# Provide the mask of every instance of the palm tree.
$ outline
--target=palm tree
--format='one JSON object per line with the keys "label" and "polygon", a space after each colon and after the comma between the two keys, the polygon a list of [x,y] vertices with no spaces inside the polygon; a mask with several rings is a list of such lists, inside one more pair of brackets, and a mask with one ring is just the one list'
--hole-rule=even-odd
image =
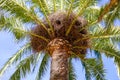
{"label": "palm tree", "polygon": [[[120,28],[115,26],[114,25],[114,20],[116,19],[120,19],[120,12],[119,14],[120,8],[120,1],[116,0],[111,0],[110,4],[106,4],[106,6],[102,7],[97,7],[96,5],[98,4],[98,0],[47,0],[49,1],[43,0],[1,0],[0,3],[0,7],[2,11],[3,13],[5,13],[0,15],[0,30],[7,30],[13,33],[17,41],[21,41],[25,39],[27,39],[28,42],[9,59],[0,71],[0,76],[2,76],[9,66],[15,63],[17,64],[17,68],[13,74],[10,78],[10,80],[19,80],[24,77],[33,70],[34,71],[38,64],[40,59],[43,61],[40,64],[38,72],[36,78],[36,80],[40,80],[48,65],[49,60],[51,60],[51,65],[50,80],[75,80],[75,75],[73,66],[72,62],[73,58],[77,59],[78,58],[82,63],[83,68],[84,66],[85,72],[86,80],[91,80],[91,78],[95,78],[97,80],[105,80],[105,72],[101,55],[103,52],[107,57],[114,58],[114,61],[118,68],[118,72],[120,72],[120,52],[117,48],[117,43],[119,43],[120,39]],[[94,55],[96,55],[96,58],[87,58],[86,56],[88,48],[90,51],[94,51]],[[105,26],[101,25],[102,20],[104,22]],[[23,58],[24,55],[28,55],[27,56]],[[29,54],[31,53],[37,53],[35,54]],[[25,27],[28,26],[30,27]]]}

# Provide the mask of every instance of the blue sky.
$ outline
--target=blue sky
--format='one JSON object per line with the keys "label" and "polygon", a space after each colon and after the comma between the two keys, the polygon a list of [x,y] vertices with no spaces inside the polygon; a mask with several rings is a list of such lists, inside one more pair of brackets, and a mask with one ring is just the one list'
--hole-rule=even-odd
{"label": "blue sky", "polygon": [[[2,67],[9,58],[24,44],[24,42],[22,43],[18,43],[20,44],[14,42],[13,35],[10,33],[4,32],[0,32],[0,55],[1,53],[0,58],[0,68],[2,68]],[[119,80],[118,78],[116,69],[113,59],[106,58],[103,54],[102,56],[104,61],[104,66],[106,70],[106,78],[109,80]],[[82,67],[80,62],[78,61],[73,61],[77,64],[75,64],[74,63],[76,72],[78,75],[77,74],[78,80],[80,79],[81,80],[85,80],[84,71]],[[10,76],[14,70],[15,66],[13,66],[8,70],[7,71],[0,80],[8,80]],[[30,74],[30,77],[29,75],[24,79],[22,80],[34,80],[35,75],[34,74]],[[110,0],[102,0],[99,5],[104,5],[105,3],[109,1]],[[43,75],[44,79],[42,80],[49,80],[49,76],[47,73],[44,77]],[[116,25],[119,24],[120,24],[119,20],[117,23],[116,21]]]}

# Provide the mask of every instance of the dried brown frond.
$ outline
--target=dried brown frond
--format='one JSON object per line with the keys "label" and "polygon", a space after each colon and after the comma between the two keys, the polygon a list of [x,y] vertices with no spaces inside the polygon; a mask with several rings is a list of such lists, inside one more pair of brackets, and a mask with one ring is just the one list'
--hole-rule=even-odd
{"label": "dried brown frond", "polygon": [[[73,47],[72,52],[79,54],[85,54],[86,52],[86,50],[89,46],[89,39],[85,37],[88,37],[87,35],[88,35],[87,29],[85,28],[83,29],[87,23],[86,19],[85,21],[84,18],[80,17],[78,17],[73,25],[71,30],[69,34],[68,35],[67,37],[65,34],[66,32],[74,19],[75,19],[76,15],[75,13],[71,13],[68,17],[67,14],[67,12],[63,11],[59,11],[57,12],[52,14],[48,16],[49,21],[50,21],[52,26],[54,30],[55,35],[54,37],[50,37],[46,30],[40,25],[37,26],[33,29],[32,30],[33,33],[44,37],[50,39],[50,41],[51,41],[56,38],[63,39],[63,40],[67,40],[72,47],[76,46],[83,47],[81,46],[85,47],[84,49],[80,48],[82,49],[74,48]],[[33,50],[37,51],[37,52],[42,50],[46,48],[48,44],[48,43],[41,39],[33,36],[31,36],[31,42],[33,49]],[[43,22],[48,29],[48,30],[50,29],[47,21],[45,19]],[[75,43],[73,42],[79,39],[81,39],[81,40]],[[87,39],[84,39],[85,38]]]}

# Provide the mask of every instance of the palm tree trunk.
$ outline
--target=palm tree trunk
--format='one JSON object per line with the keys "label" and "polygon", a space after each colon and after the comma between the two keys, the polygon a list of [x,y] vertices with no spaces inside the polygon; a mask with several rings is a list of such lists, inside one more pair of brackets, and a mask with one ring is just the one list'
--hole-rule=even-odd
{"label": "palm tree trunk", "polygon": [[51,69],[50,80],[69,80],[69,72],[68,68],[69,70],[68,65],[69,51],[69,47],[70,49],[68,42],[64,40],[60,39],[55,39],[49,44],[50,48],[49,46],[50,49],[49,50],[51,54],[52,60],[51,65]]}
{"label": "palm tree trunk", "polygon": [[66,51],[61,49],[60,49],[53,51],[52,57],[51,68],[51,73],[50,78],[51,76],[50,80],[68,80],[68,55]]}

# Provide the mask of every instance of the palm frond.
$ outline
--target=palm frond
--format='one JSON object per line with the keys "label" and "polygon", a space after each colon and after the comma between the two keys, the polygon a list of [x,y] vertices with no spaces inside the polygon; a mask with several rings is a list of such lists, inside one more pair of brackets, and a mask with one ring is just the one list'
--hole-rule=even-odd
{"label": "palm frond", "polygon": [[120,79],[120,59],[116,57],[114,57],[114,61],[117,67],[118,76]]}
{"label": "palm frond", "polygon": [[[13,35],[14,35],[16,40],[20,40],[26,37],[26,33],[19,31],[19,29],[22,30],[24,30],[23,24],[21,20],[17,19],[12,17],[13,18],[8,18],[4,21],[7,23],[9,23],[9,27],[8,25],[4,25],[3,28],[3,29],[13,33]],[[12,19],[12,20],[11,21],[11,19]],[[17,29],[16,30],[16,28],[17,28]]]}
{"label": "palm frond", "polygon": [[35,15],[33,15],[35,14],[31,12],[27,7],[24,1],[22,0],[23,1],[11,0],[7,0],[5,3],[4,0],[1,0],[1,4],[0,2],[1,5],[4,1],[4,5],[0,7],[2,9],[8,11],[6,12],[10,12],[9,16],[10,15],[12,14],[12,16],[17,16],[15,17],[19,18],[24,22],[32,22],[30,21],[37,23],[35,24],[39,24],[43,25],[43,27],[47,30],[46,28],[40,19]]}
{"label": "palm frond", "polygon": [[119,5],[114,8],[113,9],[113,10],[109,12],[106,16],[104,20],[105,20],[106,24],[106,27],[109,27],[114,24],[114,20],[117,19],[119,19],[120,12],[119,14],[120,10],[120,5]]}
{"label": "palm frond", "polygon": [[72,58],[70,58],[69,61],[69,80],[76,80],[76,75],[75,75],[73,66],[72,62]]}
{"label": "palm frond", "polygon": [[17,80],[15,79],[20,80],[22,79],[20,78],[24,78],[26,75],[27,74],[31,72],[31,65],[34,64],[35,57],[33,53],[31,56],[30,54],[30,56],[26,58],[21,61],[20,62],[17,67],[16,71],[14,72],[10,78],[10,80]]}
{"label": "palm frond", "polygon": [[86,80],[91,80],[91,76],[92,76],[89,69],[85,63],[85,61],[81,61],[82,63],[82,65],[85,71],[85,76]]}
{"label": "palm frond", "polygon": [[93,52],[97,60],[103,61],[102,60],[102,58],[101,53],[95,50],[93,51],[95,52]]}
{"label": "palm frond", "polygon": [[63,1],[65,0],[61,0],[60,2],[61,6],[60,4],[60,9],[63,10]]}
{"label": "palm frond", "polygon": [[29,31],[26,31],[22,29],[17,28],[13,28],[18,31],[22,31],[24,33],[37,37],[47,42],[49,42],[49,39],[46,38],[42,36],[37,35]]}
{"label": "palm frond", "polygon": [[40,80],[41,78],[44,74],[47,69],[48,64],[49,56],[48,54],[45,54],[39,67],[39,70],[36,77],[36,80]]}
{"label": "palm frond", "polygon": [[[97,22],[100,11],[100,7],[96,6],[90,6],[92,7],[88,7],[85,11],[83,15],[86,19],[88,21],[88,25],[90,26],[87,27],[91,26],[91,25],[93,22]],[[89,13],[89,14],[88,15],[88,13]]]}
{"label": "palm frond", "polygon": [[102,28],[97,29],[96,31],[92,32],[91,37],[91,39],[111,39],[109,38],[113,39],[118,40],[120,41],[120,28],[118,27],[113,27],[105,28],[105,29],[101,27]]}
{"label": "palm frond", "polygon": [[[50,27],[52,33],[52,36],[54,36],[54,30],[53,30],[53,26],[51,25],[50,20],[48,19],[48,15],[47,12],[49,12],[49,9],[47,9],[47,5],[46,5],[48,3],[45,0],[33,0],[33,2],[36,2],[37,4],[39,4],[41,10],[42,11],[46,19],[46,21],[47,21]],[[50,34],[50,31],[49,34]],[[46,9],[47,9],[47,10]]]}
{"label": "palm frond", "polygon": [[47,0],[32,0],[32,2],[38,6],[41,10],[42,13],[46,13],[48,15],[50,12],[48,5],[46,1]]}
{"label": "palm frond", "polygon": [[72,7],[73,7],[74,0],[72,0],[69,5],[68,13],[67,18],[68,18],[72,11]]}
{"label": "palm frond", "polygon": [[120,58],[120,51],[113,45],[109,39],[105,39],[107,40],[94,40],[94,42],[92,42],[92,46],[91,49],[98,51],[102,53],[105,53],[106,56],[111,57],[115,57]]}
{"label": "palm frond", "polygon": [[93,6],[97,4],[98,0],[83,0],[85,1],[80,1],[79,5],[79,9],[78,12],[79,10],[78,15],[84,14],[83,13],[86,9],[87,8],[91,6]]}
{"label": "palm frond", "polygon": [[35,58],[33,67],[32,72],[35,72],[35,70],[38,65],[39,61],[42,56],[42,50],[41,52],[34,54],[38,56]]}
{"label": "palm frond", "polygon": [[83,66],[85,69],[86,80],[92,80],[90,79],[95,78],[95,80],[106,80],[105,77],[105,71],[103,67],[103,64],[101,63],[102,62],[94,59],[87,59],[84,61],[82,61]]}
{"label": "palm frond", "polygon": [[85,36],[85,38],[80,38],[74,41],[74,43],[76,43],[82,40],[87,39],[91,39],[91,42],[94,42],[94,40],[103,39],[112,39],[114,41],[118,41],[119,43],[120,39],[120,28],[118,27],[114,27],[104,28],[100,26],[97,26],[99,27],[95,26],[96,27],[98,28],[92,28],[94,29],[90,30],[90,35]]}
{"label": "palm frond", "polygon": [[[120,74],[119,72],[120,68],[120,50],[117,49],[114,45],[109,42],[111,41],[101,40],[103,41],[99,40],[101,41],[97,41],[94,43],[98,42],[96,43],[98,44],[93,44],[92,49],[102,53],[105,53],[106,56],[112,58],[114,58],[114,62],[116,63],[118,70],[119,76]],[[106,44],[106,42],[107,42],[107,43]]]}
{"label": "palm frond", "polygon": [[0,15],[0,32],[2,30],[4,26],[12,26],[10,24],[5,21],[5,17],[2,15]]}
{"label": "palm frond", "polygon": [[[21,38],[25,38],[28,33],[29,35],[35,36],[44,40],[48,42],[48,40],[45,38],[41,36],[37,35],[29,31],[25,30],[25,27],[23,25],[25,24],[19,18],[16,18],[16,17],[10,17],[10,18],[4,16],[0,16],[0,30],[7,30],[13,33],[15,37],[17,40],[20,40]],[[13,19],[11,20],[11,19]],[[46,29],[47,29],[47,28]],[[47,31],[48,31],[48,30]]]}
{"label": "palm frond", "polygon": [[2,76],[5,71],[6,71],[8,67],[14,63],[15,63],[19,60],[20,60],[22,56],[31,51],[30,44],[28,43],[25,45],[12,56],[5,64],[0,71],[0,76]]}
{"label": "palm frond", "polygon": [[[0,30],[7,30],[13,33],[13,34],[17,40],[20,40],[26,37],[27,35],[28,34],[42,39],[46,41],[47,43],[49,40],[42,36],[37,35],[29,31],[25,30],[24,31],[23,22],[21,20],[17,19],[14,17],[8,18],[2,17],[0,20],[2,23],[3,21],[3,26],[2,24],[0,28],[2,29]],[[12,20],[11,21],[11,19],[12,19]]]}
{"label": "palm frond", "polygon": [[4,5],[6,1],[7,3],[7,0],[6,0],[5,1],[1,1],[0,4],[1,2],[0,7]]}
{"label": "palm frond", "polygon": [[54,12],[56,12],[56,0],[53,0],[53,2]]}
{"label": "palm frond", "polygon": [[[72,22],[70,26],[69,27],[66,32],[66,35],[67,37],[70,32],[73,25],[78,17],[79,16],[83,14],[87,7],[91,6],[92,4],[96,2],[96,0],[83,0],[85,1],[81,1],[80,10],[78,10],[77,16],[75,18]],[[83,4],[82,5],[82,3],[83,3]]]}

